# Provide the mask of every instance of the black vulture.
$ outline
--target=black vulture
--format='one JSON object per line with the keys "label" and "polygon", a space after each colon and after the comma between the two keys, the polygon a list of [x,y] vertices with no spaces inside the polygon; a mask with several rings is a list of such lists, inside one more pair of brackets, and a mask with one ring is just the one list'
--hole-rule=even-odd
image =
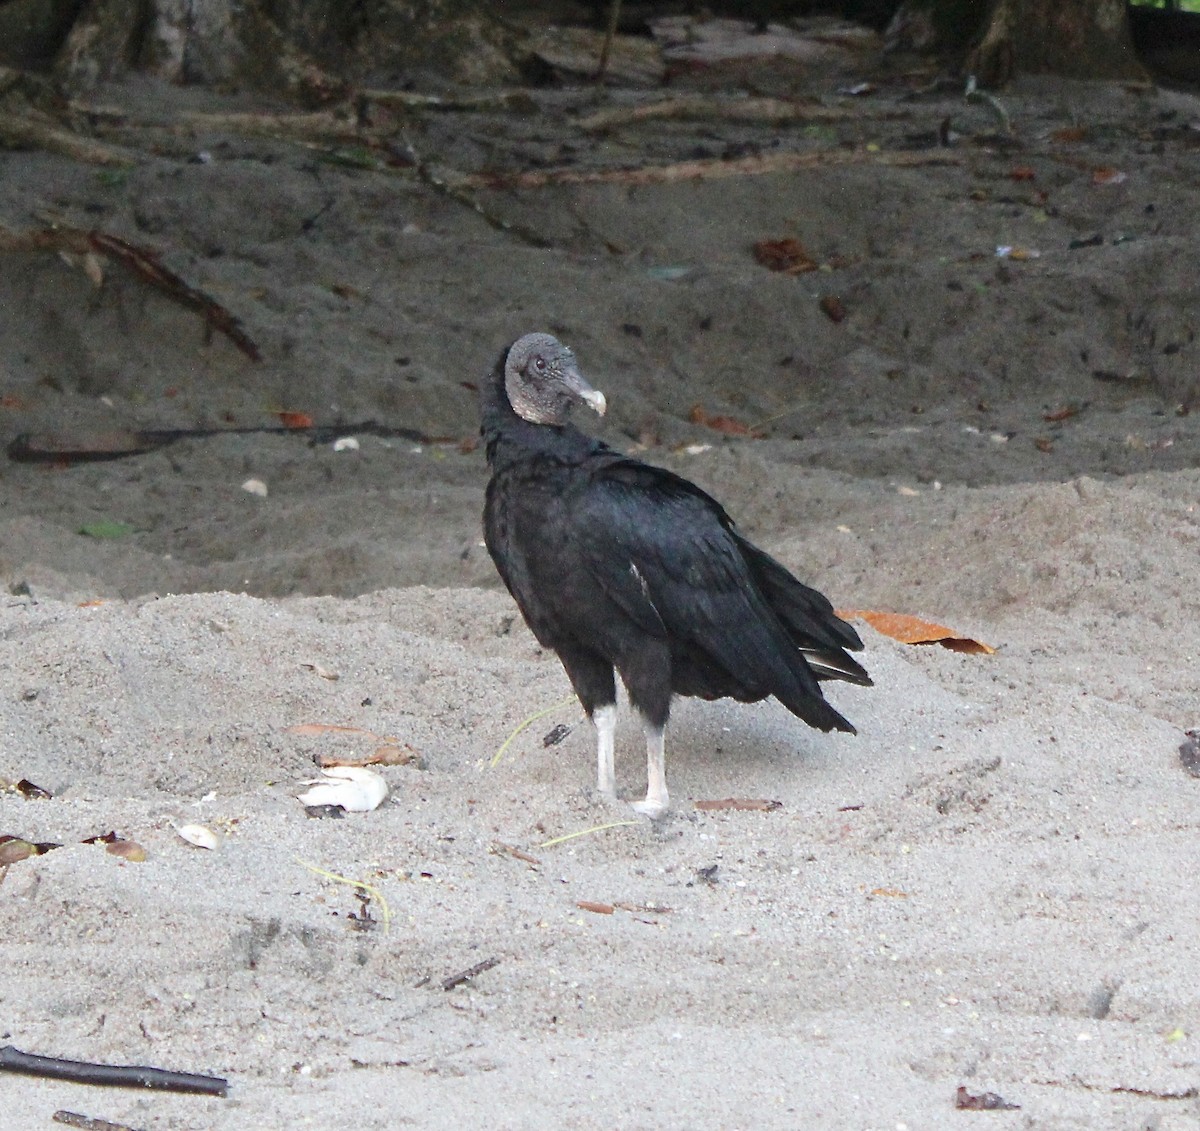
{"label": "black vulture", "polygon": [[627,457],[568,423],[572,402],[581,401],[603,415],[607,399],[584,380],[571,351],[548,333],[532,333],[519,338],[501,354],[482,389],[482,428],[491,473],[484,514],[485,541],[490,555],[539,644],[556,652],[598,736],[598,789],[604,797],[615,799],[614,736],[616,717],[615,668],[643,722],[647,745],[648,795],[635,809],[654,818],[666,811],[669,801],[664,768],[664,735],[673,695],[758,701],[773,696],[815,729],[854,732],[854,727],[824,699],[818,680],[837,679],[870,686],[868,672],[845,652],[863,648],[859,637],[822,594],[796,580],[783,566],[742,537],[722,507],[699,487],[667,470]]}

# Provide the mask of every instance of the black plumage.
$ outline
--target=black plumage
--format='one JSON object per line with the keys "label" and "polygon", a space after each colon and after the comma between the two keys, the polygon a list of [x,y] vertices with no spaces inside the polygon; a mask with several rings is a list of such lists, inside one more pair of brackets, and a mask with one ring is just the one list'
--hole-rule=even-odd
{"label": "black plumage", "polygon": [[571,404],[581,400],[603,415],[606,399],[584,380],[571,352],[549,334],[528,334],[503,351],[482,390],[482,429],[491,473],[484,515],[485,542],[500,574],[539,643],[556,651],[598,735],[598,789],[615,797],[613,761],[616,692],[614,672],[619,673],[646,731],[648,770],[647,799],[634,807],[654,817],[668,808],[662,745],[673,694],[755,701],[774,696],[813,728],[854,732],[854,727],[825,700],[818,681],[836,679],[869,686],[870,676],[846,651],[863,647],[858,636],[822,594],[796,580],[784,567],[742,537],[722,507],[700,488],[673,473],[623,455],[568,423]]}

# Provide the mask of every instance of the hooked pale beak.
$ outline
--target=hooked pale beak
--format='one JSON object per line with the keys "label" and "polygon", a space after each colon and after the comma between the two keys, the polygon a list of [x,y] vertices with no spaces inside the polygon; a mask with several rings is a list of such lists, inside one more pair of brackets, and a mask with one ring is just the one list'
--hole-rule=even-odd
{"label": "hooked pale beak", "polygon": [[561,377],[562,383],[572,394],[584,402],[601,416],[605,414],[607,406],[607,400],[603,393],[593,388],[580,373],[577,367],[572,364],[563,370]]}

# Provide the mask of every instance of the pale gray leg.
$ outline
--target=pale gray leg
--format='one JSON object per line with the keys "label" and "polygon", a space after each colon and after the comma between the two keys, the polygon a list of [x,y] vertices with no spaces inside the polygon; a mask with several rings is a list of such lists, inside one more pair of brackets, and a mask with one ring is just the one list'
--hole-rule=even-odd
{"label": "pale gray leg", "polygon": [[633,803],[633,808],[639,813],[652,819],[660,817],[669,809],[669,798],[665,773],[665,729],[654,728],[647,723],[645,729],[647,752],[647,793],[644,801]]}
{"label": "pale gray leg", "polygon": [[614,750],[617,709],[615,704],[608,704],[598,708],[593,712],[592,719],[597,731],[597,790],[606,799],[612,801],[616,799]]}

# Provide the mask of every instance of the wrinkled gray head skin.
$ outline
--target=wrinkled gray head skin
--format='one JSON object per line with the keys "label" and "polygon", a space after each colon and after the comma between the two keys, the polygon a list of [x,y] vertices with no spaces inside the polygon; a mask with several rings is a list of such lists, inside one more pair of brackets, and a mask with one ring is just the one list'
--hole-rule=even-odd
{"label": "wrinkled gray head skin", "polygon": [[505,388],[511,405],[518,415],[531,423],[561,425],[567,421],[573,402],[582,401],[602,416],[606,410],[606,400],[603,394],[590,386],[580,372],[572,352],[551,335],[543,333],[532,333],[522,337],[510,347],[505,364]]}

